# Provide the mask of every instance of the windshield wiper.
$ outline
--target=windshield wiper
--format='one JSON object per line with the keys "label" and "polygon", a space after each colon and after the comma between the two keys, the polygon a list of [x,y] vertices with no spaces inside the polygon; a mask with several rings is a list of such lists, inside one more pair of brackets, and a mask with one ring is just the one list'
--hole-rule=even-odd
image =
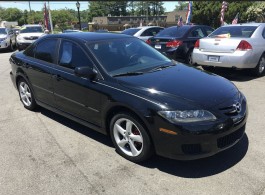
{"label": "windshield wiper", "polygon": [[159,71],[163,69],[164,69],[177,65],[175,64],[172,64],[168,65],[162,65],[154,68],[147,72],[152,72]]}
{"label": "windshield wiper", "polygon": [[127,73],[122,73],[114,75],[113,76],[113,77],[126,76],[140,75],[144,73],[142,72],[125,72]]}

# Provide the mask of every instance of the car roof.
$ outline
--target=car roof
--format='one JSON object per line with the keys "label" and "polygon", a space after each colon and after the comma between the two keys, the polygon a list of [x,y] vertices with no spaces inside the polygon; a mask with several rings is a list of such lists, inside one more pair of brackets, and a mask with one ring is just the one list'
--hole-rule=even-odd
{"label": "car roof", "polygon": [[235,26],[256,26],[265,25],[265,23],[256,23],[252,22],[254,23],[243,23],[233,24],[222,26],[223,27],[230,26],[228,27]]}
{"label": "car roof", "polygon": [[43,27],[40,25],[28,24],[26,25],[21,26],[24,27],[40,27],[38,26]]}
{"label": "car roof", "polygon": [[63,38],[67,38],[79,40],[92,41],[98,41],[108,39],[112,39],[127,38],[131,38],[133,37],[128,35],[117,33],[111,33],[107,32],[105,33],[89,32],[85,32],[81,33],[77,32],[72,32],[74,33],[66,33],[54,34],[46,35],[45,37]]}

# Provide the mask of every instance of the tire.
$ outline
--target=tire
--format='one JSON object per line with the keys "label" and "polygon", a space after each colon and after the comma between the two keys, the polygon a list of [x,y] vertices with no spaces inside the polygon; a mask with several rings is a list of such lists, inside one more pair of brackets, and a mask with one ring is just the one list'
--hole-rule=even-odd
{"label": "tire", "polygon": [[260,59],[256,67],[252,70],[252,74],[255,76],[259,77],[264,75],[265,71],[265,54],[263,54]]}
{"label": "tire", "polygon": [[194,50],[190,50],[189,52],[188,50],[187,56],[185,62],[190,65],[193,65],[192,56],[192,51]]}
{"label": "tire", "polygon": [[202,66],[203,69],[207,71],[212,72],[214,69],[214,67],[210,66]]}
{"label": "tire", "polygon": [[34,110],[37,106],[34,96],[30,87],[28,83],[24,79],[20,79],[18,82],[18,88],[20,99],[25,108],[29,110]]}
{"label": "tire", "polygon": [[10,41],[9,49],[10,51],[14,51],[14,47],[12,41]]}
{"label": "tire", "polygon": [[133,162],[137,163],[145,161],[150,158],[153,154],[153,147],[149,136],[140,121],[133,115],[129,113],[118,113],[111,119],[110,126],[110,133],[112,141],[118,153],[125,158]]}

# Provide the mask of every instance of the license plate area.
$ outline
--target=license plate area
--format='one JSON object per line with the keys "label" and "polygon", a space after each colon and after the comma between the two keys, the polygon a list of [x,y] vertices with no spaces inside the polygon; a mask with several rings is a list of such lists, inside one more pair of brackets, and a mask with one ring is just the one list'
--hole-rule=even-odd
{"label": "license plate area", "polygon": [[219,62],[220,56],[208,56],[208,61],[215,62]]}

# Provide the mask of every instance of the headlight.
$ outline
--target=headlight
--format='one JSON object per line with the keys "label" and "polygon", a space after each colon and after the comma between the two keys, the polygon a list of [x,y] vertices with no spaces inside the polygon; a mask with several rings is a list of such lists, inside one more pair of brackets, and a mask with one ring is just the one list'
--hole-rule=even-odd
{"label": "headlight", "polygon": [[174,123],[176,122],[180,122],[187,123],[192,122],[207,121],[211,121],[216,120],[216,118],[211,112],[204,110],[185,110],[183,111],[159,111],[158,114],[169,121]]}

